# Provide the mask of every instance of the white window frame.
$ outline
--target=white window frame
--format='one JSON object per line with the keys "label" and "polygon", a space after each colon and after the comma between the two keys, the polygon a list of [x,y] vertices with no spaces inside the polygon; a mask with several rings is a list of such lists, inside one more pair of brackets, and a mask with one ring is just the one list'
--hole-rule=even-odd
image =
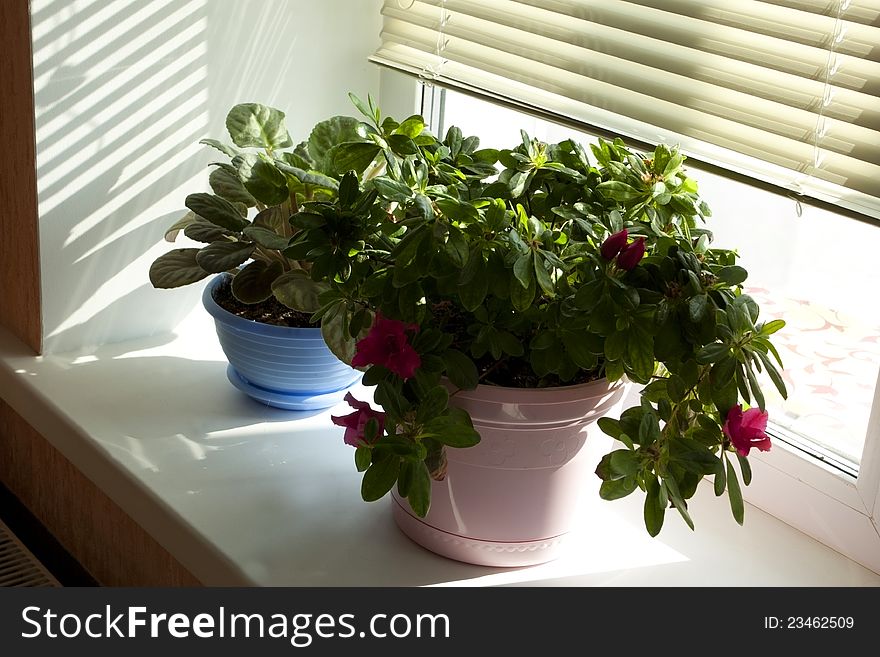
{"label": "white window frame", "polygon": [[[875,572],[880,573],[880,377],[879,375],[857,477],[830,464],[819,456],[788,443],[783,436],[771,434],[774,439],[774,449],[767,452],[753,451],[750,461],[754,475],[752,483],[742,491],[746,501],[790,525]],[[435,85],[422,84],[420,111],[430,125],[443,125],[442,89]]]}

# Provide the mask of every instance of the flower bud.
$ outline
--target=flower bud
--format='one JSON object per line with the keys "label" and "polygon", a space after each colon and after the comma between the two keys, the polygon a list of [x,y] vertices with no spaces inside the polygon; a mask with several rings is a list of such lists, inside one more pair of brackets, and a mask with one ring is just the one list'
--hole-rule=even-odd
{"label": "flower bud", "polygon": [[600,250],[602,257],[607,260],[611,260],[626,246],[628,235],[627,229],[624,229],[608,237],[601,246]]}
{"label": "flower bud", "polygon": [[634,242],[623,247],[618,256],[617,261],[618,266],[623,270],[630,271],[638,265],[645,253],[645,237],[639,237]]}

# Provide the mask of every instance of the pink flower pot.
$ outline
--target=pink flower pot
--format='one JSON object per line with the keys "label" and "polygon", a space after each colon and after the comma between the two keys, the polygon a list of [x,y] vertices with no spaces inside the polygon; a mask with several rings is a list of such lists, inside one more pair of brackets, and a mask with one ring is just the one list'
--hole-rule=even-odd
{"label": "pink flower pot", "polygon": [[584,446],[589,437],[604,436],[596,425],[599,418],[611,413],[623,398],[626,386],[620,382],[609,384],[605,379],[591,383],[560,388],[520,389],[480,385],[473,391],[459,391],[449,402],[468,411],[482,439],[474,448],[447,450],[448,466],[445,480],[433,483],[431,509],[423,520],[413,514],[407,501],[393,492],[393,514],[400,529],[415,542],[432,551],[460,561],[489,566],[526,566],[554,560],[574,522],[580,496],[588,477],[596,477]]}

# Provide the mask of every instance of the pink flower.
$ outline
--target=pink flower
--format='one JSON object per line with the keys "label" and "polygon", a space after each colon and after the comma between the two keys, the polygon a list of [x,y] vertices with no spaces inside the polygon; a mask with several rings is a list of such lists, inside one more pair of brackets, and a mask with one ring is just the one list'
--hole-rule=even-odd
{"label": "pink flower", "polygon": [[344,438],[345,443],[354,447],[370,443],[364,435],[366,425],[370,419],[376,418],[378,425],[378,431],[373,443],[384,432],[385,413],[373,410],[369,404],[355,399],[351,393],[347,393],[344,398],[349,405],[357,410],[353,413],[343,416],[331,416],[331,421],[336,425],[346,427]]}
{"label": "pink flower", "polygon": [[600,248],[601,256],[607,260],[612,260],[627,245],[628,233],[626,229],[624,229],[608,237],[603,243]]}
{"label": "pink flower", "polygon": [[377,314],[374,323],[366,337],[356,343],[356,353],[352,361],[352,366],[359,367],[369,365],[382,365],[405,380],[411,378],[421,364],[420,356],[410,344],[406,331],[418,331],[418,325],[405,323],[397,320],[389,319]]}
{"label": "pink flower", "polygon": [[723,427],[723,431],[730,439],[740,456],[748,456],[751,446],[763,451],[768,451],[771,447],[770,438],[765,434],[768,418],[768,414],[758,408],[751,408],[743,412],[739,404],[730,409]]}
{"label": "pink flower", "polygon": [[638,265],[645,253],[645,237],[639,237],[634,242],[623,247],[620,252],[617,258],[617,263],[620,268],[627,271],[634,269]]}

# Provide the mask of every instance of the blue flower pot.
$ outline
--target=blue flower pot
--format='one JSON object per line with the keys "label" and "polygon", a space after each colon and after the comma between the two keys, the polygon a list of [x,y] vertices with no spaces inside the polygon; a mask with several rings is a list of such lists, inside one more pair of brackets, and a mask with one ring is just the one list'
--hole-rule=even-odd
{"label": "blue flower pot", "polygon": [[227,376],[234,386],[256,400],[273,407],[289,410],[316,410],[330,407],[342,400],[347,389],[360,379],[361,373],[338,359],[325,344],[319,328],[296,328],[266,324],[236,316],[214,302],[214,291],[229,278],[229,274],[221,274],[213,279],[204,289],[202,300],[207,311],[213,316],[220,344],[229,362]]}

